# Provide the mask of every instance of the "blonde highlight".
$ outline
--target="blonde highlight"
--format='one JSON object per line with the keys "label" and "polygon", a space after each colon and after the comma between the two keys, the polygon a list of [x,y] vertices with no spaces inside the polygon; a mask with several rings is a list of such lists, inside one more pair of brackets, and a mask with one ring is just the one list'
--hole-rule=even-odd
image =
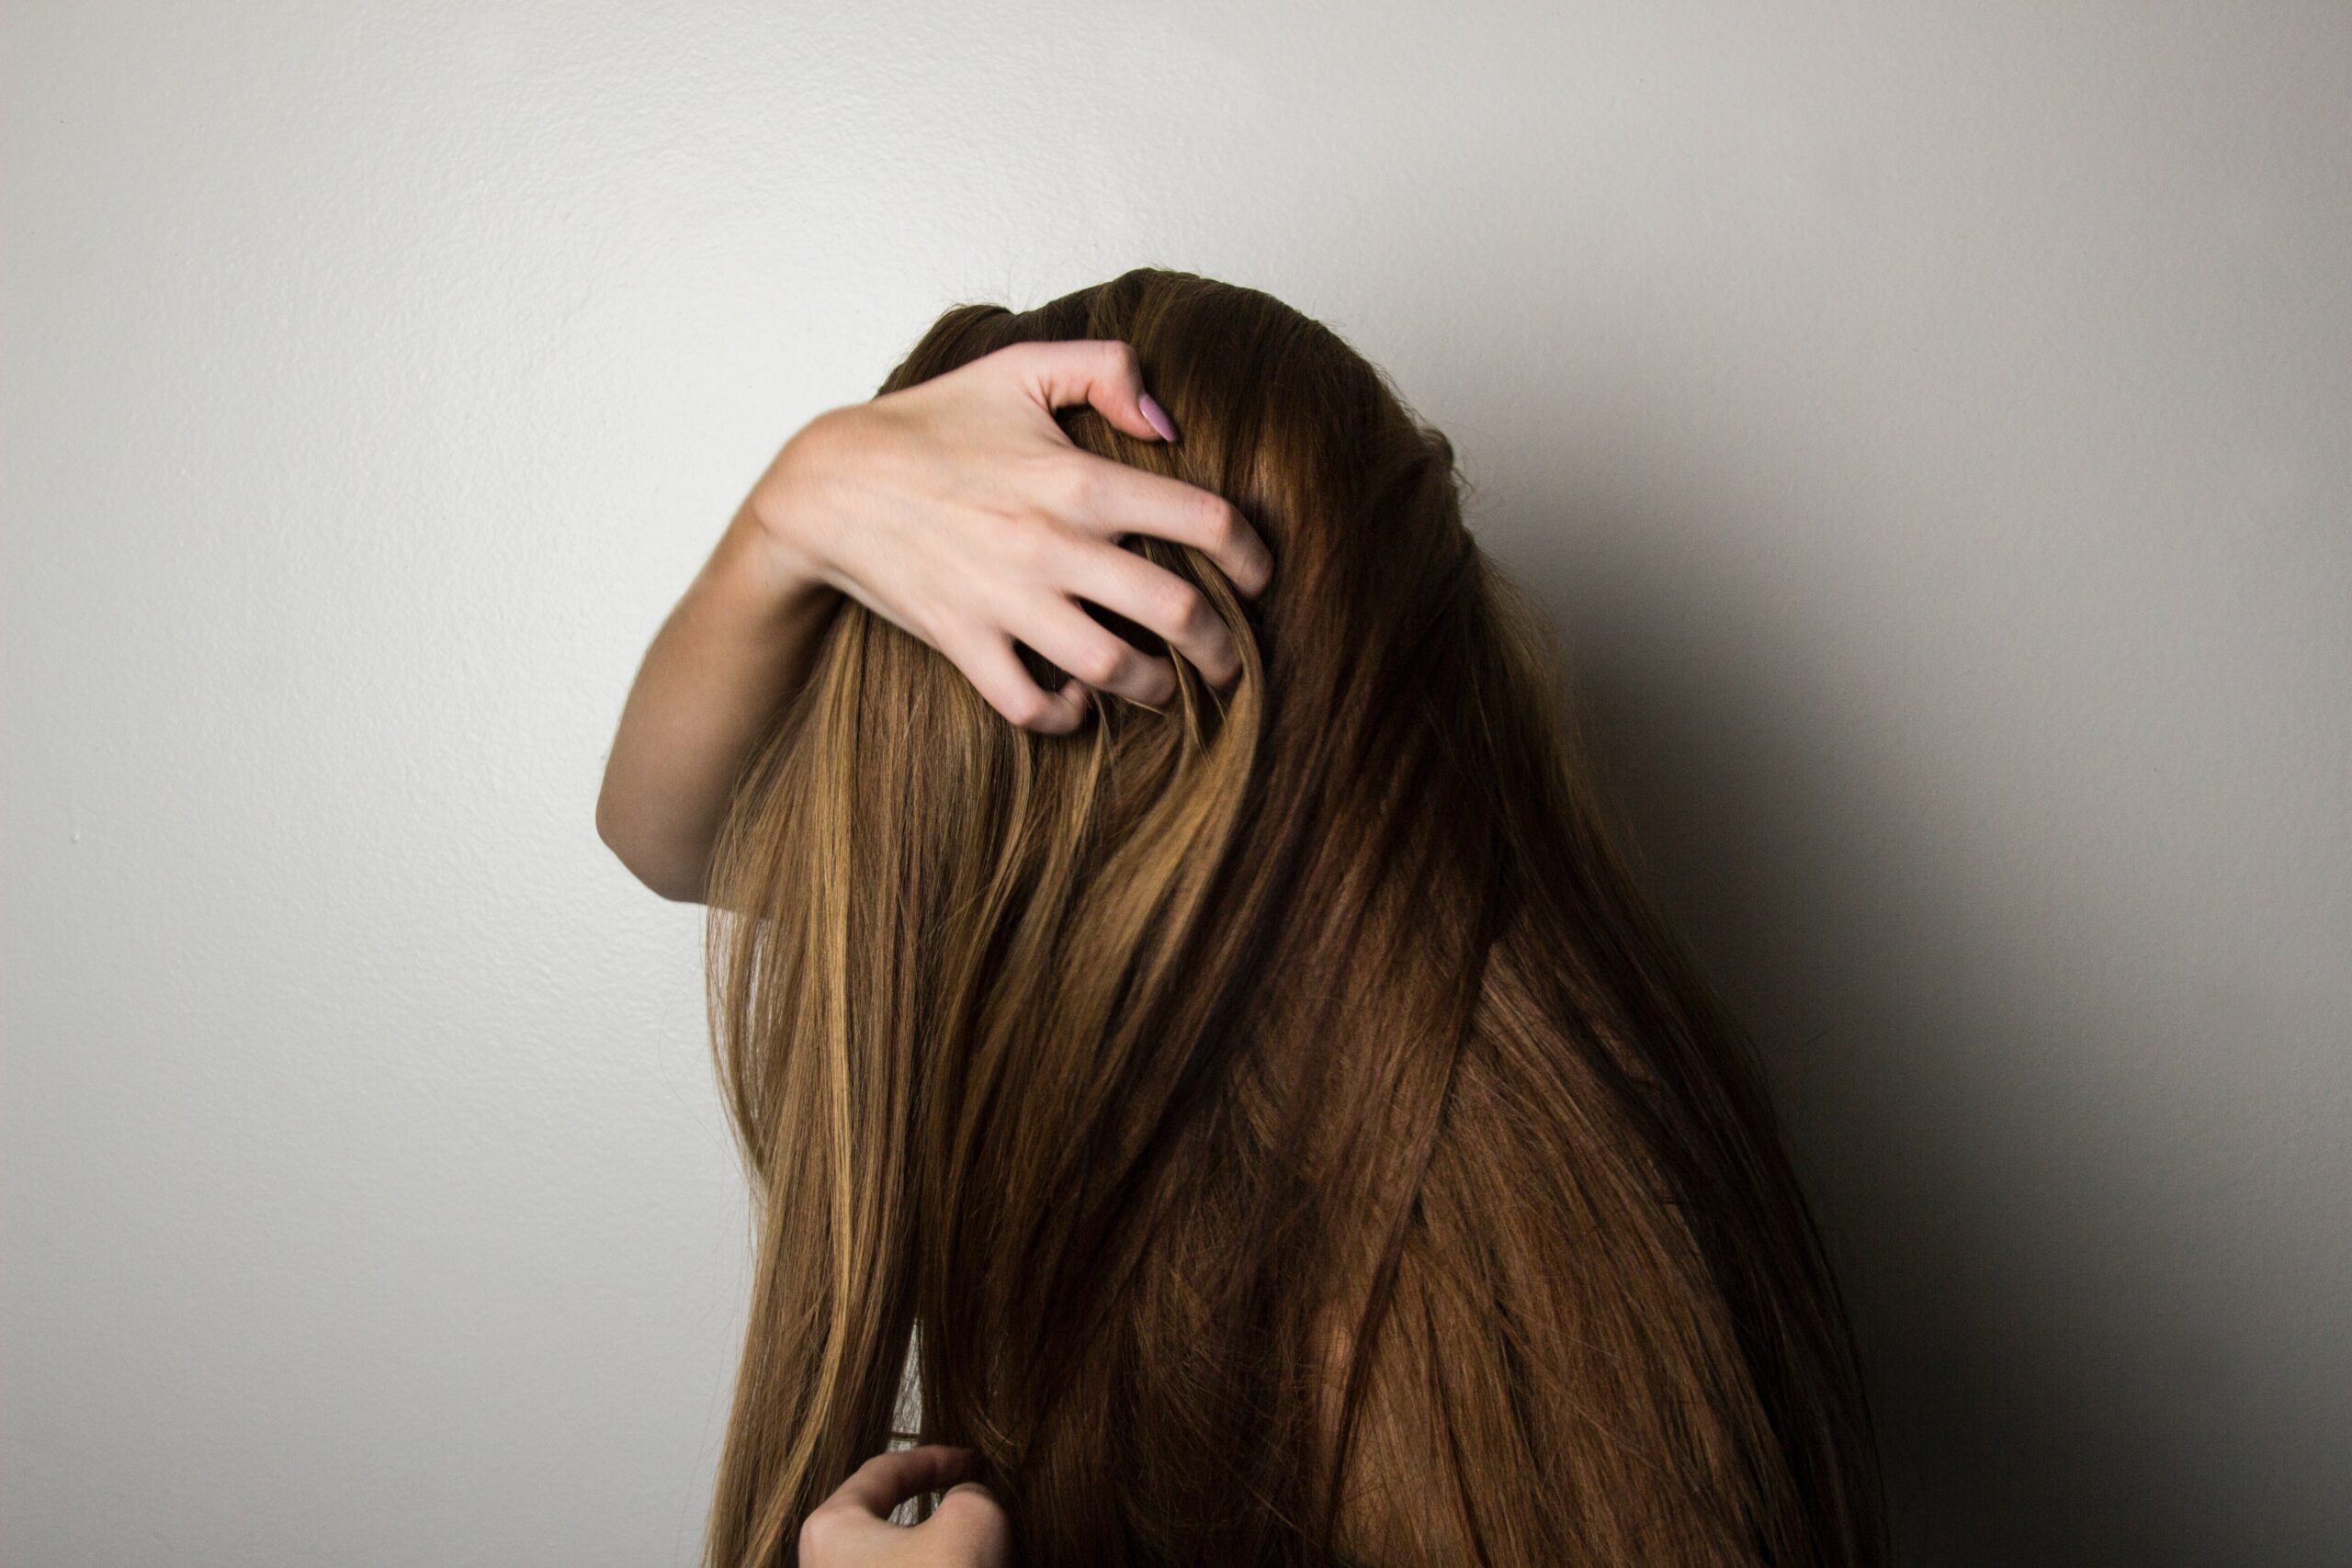
{"label": "blonde highlight", "polygon": [[[1129,546],[1197,586],[1242,649],[1243,674],[1222,694],[1177,655],[1178,695],[1159,712],[1102,697],[1078,733],[1046,737],[1006,725],[935,649],[853,602],[835,615],[809,678],[744,772],[717,844],[707,940],[712,1052],[756,1201],[754,1297],[707,1536],[710,1568],[791,1563],[799,1520],[865,1457],[900,1438],[972,1445],[1010,1512],[1023,1564],[1878,1564],[1885,1553],[1874,1447],[1844,1313],[1746,1040],[1642,891],[1590,784],[1544,618],[1464,527],[1453,453],[1336,333],[1263,294],[1185,274],[1144,268],[1023,314],[978,304],[948,311],[883,386],[891,391],[1022,340],[1122,338],[1185,435],[1173,446],[1135,440],[1085,408],[1060,416],[1081,447],[1218,491],[1248,513],[1277,556],[1274,586],[1247,604],[1199,552],[1146,537]],[[910,1360],[922,1395],[910,1429],[897,1418]]]}

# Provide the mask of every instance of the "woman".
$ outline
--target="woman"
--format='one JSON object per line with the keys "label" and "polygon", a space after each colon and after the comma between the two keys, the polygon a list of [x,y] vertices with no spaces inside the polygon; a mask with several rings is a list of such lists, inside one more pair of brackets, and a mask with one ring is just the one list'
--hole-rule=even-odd
{"label": "woman", "polygon": [[[608,843],[657,890],[709,900],[713,1043],[762,1219],[752,1320],[709,1535],[713,1568],[860,1561],[865,1551],[1032,1563],[1869,1564],[1883,1556],[1874,1454],[1847,1325],[1747,1045],[1625,871],[1578,763],[1542,621],[1464,530],[1452,452],[1336,334],[1258,291],[1142,269],[1025,313],[967,306],[944,316],[867,406],[827,413],[786,445],[649,654],[616,737],[598,818]],[[900,1530],[882,1516],[960,1477],[936,1517]],[[923,1450],[859,1464],[910,1427]]]}

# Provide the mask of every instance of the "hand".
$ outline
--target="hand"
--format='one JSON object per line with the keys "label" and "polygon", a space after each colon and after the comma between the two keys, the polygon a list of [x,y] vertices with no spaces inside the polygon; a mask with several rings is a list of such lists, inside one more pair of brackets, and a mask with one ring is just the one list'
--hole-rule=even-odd
{"label": "hand", "polygon": [[[815,579],[832,585],[941,651],[1012,723],[1046,733],[1067,732],[1080,723],[1088,685],[1157,707],[1173,697],[1176,674],[1167,659],[1148,655],[1090,616],[1075,601],[1082,597],[1155,632],[1220,686],[1238,677],[1240,660],[1230,634],[1197,588],[1115,542],[1125,534],[1149,535],[1197,547],[1248,596],[1262,592],[1272,573],[1272,554],[1240,512],[1216,494],[1079,449],[1053,419],[1055,408],[1089,402],[1115,426],[1141,439],[1162,439],[1131,346],[1108,340],[1012,344],[918,385],[821,414],[787,442],[747,501],[781,581]],[[1013,652],[1015,637],[1074,676],[1054,694],[1040,689]]]}
{"label": "hand", "polygon": [[[798,1540],[799,1568],[1009,1568],[1012,1533],[1005,1514],[984,1485],[963,1478],[970,1472],[974,1457],[971,1450],[930,1445],[885,1452],[867,1461],[804,1519]],[[891,1524],[888,1514],[913,1496],[944,1488],[946,1493],[930,1518],[914,1527]]]}
{"label": "hand", "polygon": [[[804,686],[842,593],[849,594],[947,656],[991,705],[1015,724],[1051,733],[1077,726],[1089,685],[1158,707],[1174,694],[1170,661],[1143,653],[1080,608],[1081,598],[1154,631],[1214,682],[1229,682],[1240,667],[1231,636],[1196,587],[1116,543],[1129,533],[1198,546],[1245,595],[1263,591],[1272,561],[1258,534],[1221,496],[1078,449],[1052,417],[1055,408],[1086,401],[1137,439],[1160,438],[1132,349],[1122,343],[1080,341],[1012,345],[915,386],[820,415],[784,445],[650,645],[622,711],[596,806],[597,831],[631,873],[665,897],[704,898],[713,846],[737,780],[781,706]],[[1015,637],[1075,677],[1057,692],[1042,692],[1013,650]]]}

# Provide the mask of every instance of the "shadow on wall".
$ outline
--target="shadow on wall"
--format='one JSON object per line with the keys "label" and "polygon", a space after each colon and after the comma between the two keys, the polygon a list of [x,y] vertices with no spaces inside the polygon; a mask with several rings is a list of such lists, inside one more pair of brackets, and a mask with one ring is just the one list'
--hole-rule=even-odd
{"label": "shadow on wall", "polygon": [[[2216,1287],[2211,1260],[2233,1251],[2211,1208],[2194,1202],[2148,1109],[2155,1090],[2132,1066],[2134,1043],[2180,1031],[2130,985],[2097,972],[2098,912],[1996,895],[1997,835],[1963,795],[1969,781],[1939,782],[1912,724],[1868,708],[1854,673],[1836,668],[1836,626],[1801,626],[1757,587],[1643,554],[1657,521],[1580,504],[1566,549],[1576,570],[1523,574],[1558,619],[1601,784],[1666,909],[1759,1043],[1794,1154],[1856,1322],[1886,1459],[1898,1562],[1907,1568],[2032,1563],[2149,1568],[2325,1561],[2345,1543],[2344,1501],[2312,1495],[2319,1454],[2346,1450],[2343,1413],[2327,1414],[2324,1377],[2286,1406],[2249,1416],[2248,1368],[2232,1364],[2229,1294],[2259,1292],[2258,1279]],[[1553,519],[1505,536],[1560,536]]]}

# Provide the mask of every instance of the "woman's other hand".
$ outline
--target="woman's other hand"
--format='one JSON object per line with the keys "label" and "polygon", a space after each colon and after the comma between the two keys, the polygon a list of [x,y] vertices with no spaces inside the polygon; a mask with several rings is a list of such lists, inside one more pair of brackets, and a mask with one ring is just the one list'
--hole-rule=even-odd
{"label": "woman's other hand", "polygon": [[[805,1519],[797,1540],[799,1568],[1009,1568],[1012,1535],[1006,1516],[990,1493],[969,1476],[974,1457],[971,1450],[929,1445],[885,1452],[867,1461]],[[890,1512],[917,1495],[944,1490],[944,1495],[929,1519],[904,1528],[889,1521]]]}
{"label": "woman's other hand", "polygon": [[[1150,535],[1199,547],[1249,596],[1263,591],[1272,566],[1266,546],[1235,506],[1211,492],[1077,448],[1053,418],[1056,408],[1089,402],[1114,426],[1143,440],[1177,438],[1144,387],[1134,349],[1114,340],[1015,344],[922,383],[819,416],[786,445],[747,502],[784,579],[814,577],[845,592],[943,652],[1011,722],[1049,733],[1075,728],[1088,686],[1157,706],[1172,698],[1176,680],[1169,660],[1146,654],[1088,615],[1076,602],[1085,598],[1154,631],[1220,686],[1239,673],[1232,636],[1196,588],[1116,543],[1122,535]],[[1040,689],[1014,654],[1015,637],[1073,675],[1057,693]]]}

